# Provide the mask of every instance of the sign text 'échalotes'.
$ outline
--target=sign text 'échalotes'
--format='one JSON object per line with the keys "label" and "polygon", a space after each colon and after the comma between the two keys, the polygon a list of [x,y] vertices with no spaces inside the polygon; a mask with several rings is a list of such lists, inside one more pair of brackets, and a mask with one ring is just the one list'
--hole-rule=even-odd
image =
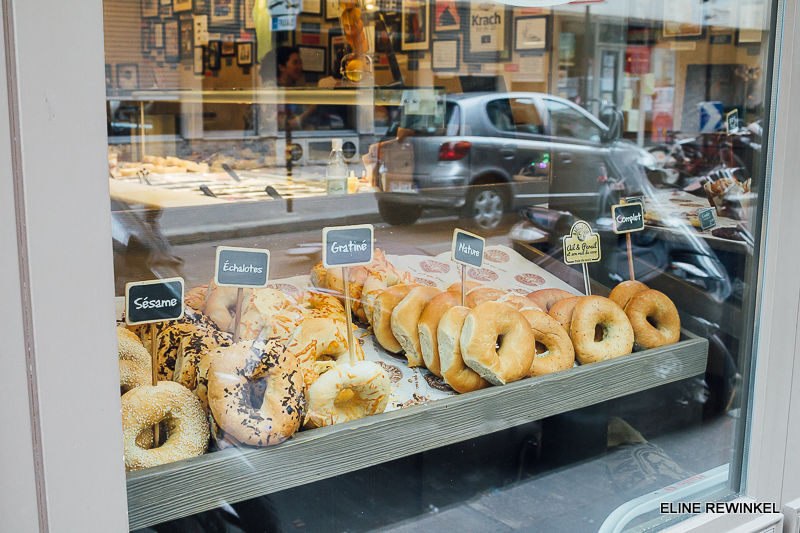
{"label": "sign text '\u00e9chalotes'", "polygon": [[322,258],[324,268],[332,268],[346,266],[354,266],[370,264],[373,260],[373,243],[374,229],[371,224],[323,228],[323,249]]}
{"label": "sign text '\u00e9chalotes'", "polygon": [[265,287],[268,283],[270,255],[267,249],[256,249],[219,246],[216,252],[215,284],[219,286],[227,286],[261,288]]}
{"label": "sign text '\u00e9chalotes'", "polygon": [[457,263],[478,268],[482,268],[485,244],[485,240],[479,236],[457,229],[454,232],[451,251],[451,260]]}
{"label": "sign text '\u00e9chalotes'", "polygon": [[566,264],[579,264],[600,261],[601,255],[600,242],[600,238],[598,234],[594,233],[588,223],[584,221],[579,221],[572,225],[569,235],[564,238],[564,258]]}
{"label": "sign text '\u00e9chalotes'", "polygon": [[612,206],[612,213],[614,232],[618,234],[640,231],[644,229],[644,220],[643,205],[640,203],[626,203]]}
{"label": "sign text '\u00e9chalotes'", "polygon": [[183,278],[177,277],[168,279],[139,282],[133,282],[126,284],[125,294],[126,302],[126,324],[131,325],[151,323],[179,319],[183,316],[184,284]]}
{"label": "sign text '\u00e9chalotes'", "polygon": [[705,231],[714,228],[717,224],[716,213],[716,209],[712,207],[702,208],[697,211],[697,215],[699,220],[700,226],[701,231]]}

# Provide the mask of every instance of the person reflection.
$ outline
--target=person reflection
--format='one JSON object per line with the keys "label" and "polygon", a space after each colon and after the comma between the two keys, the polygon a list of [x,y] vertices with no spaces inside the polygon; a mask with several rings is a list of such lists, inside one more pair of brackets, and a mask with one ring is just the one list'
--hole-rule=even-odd
{"label": "person reflection", "polygon": [[[303,72],[303,66],[299,51],[296,47],[282,46],[274,50],[276,70],[274,81],[278,87],[291,88],[296,87],[304,81]],[[308,106],[291,102],[291,98],[287,98],[287,103],[278,106],[278,125],[281,130],[286,129],[287,122],[292,130],[308,129],[311,124],[311,119],[317,109],[315,105]],[[267,71],[270,61],[262,61],[260,74],[263,84],[267,85],[272,80]]]}

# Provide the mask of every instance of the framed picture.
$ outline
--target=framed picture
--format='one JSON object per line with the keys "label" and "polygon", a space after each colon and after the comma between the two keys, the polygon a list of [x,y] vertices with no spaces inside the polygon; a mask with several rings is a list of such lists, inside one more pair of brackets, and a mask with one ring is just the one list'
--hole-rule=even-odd
{"label": "framed picture", "polygon": [[322,15],[322,0],[303,0],[303,4],[301,12],[302,14],[315,15]]}
{"label": "framed picture", "polygon": [[155,17],[159,17],[159,9],[158,0],[141,0],[141,14],[142,18]]}
{"label": "framed picture", "polygon": [[401,21],[402,32],[401,51],[419,51],[428,50],[430,46],[430,29],[429,25],[430,17],[429,9],[430,5],[429,0],[402,0],[402,23]]}
{"label": "framed picture", "polygon": [[153,46],[154,49],[163,49],[165,45],[164,38],[164,23],[153,23],[151,27]]}
{"label": "framed picture", "polygon": [[461,16],[458,9],[458,5],[455,0],[434,0],[434,15],[433,32],[456,31],[461,30]]}
{"label": "framed picture", "polygon": [[196,75],[203,75],[205,72],[205,46],[195,46],[193,52],[193,73]]}
{"label": "framed picture", "polygon": [[173,0],[159,0],[159,5],[171,5]]}
{"label": "framed picture", "polygon": [[152,43],[152,29],[151,25],[147,23],[143,23],[141,29],[141,48],[143,56],[147,56],[153,48]]}
{"label": "framed picture", "polygon": [[256,27],[254,18],[253,13],[255,6],[256,0],[242,0],[241,6],[244,11],[243,15],[240,19],[244,20],[244,27],[247,29],[252,29]]}
{"label": "framed picture", "polygon": [[105,64],[106,89],[109,90],[114,89],[113,70],[111,64]]}
{"label": "framed picture", "polygon": [[[664,17],[663,36],[665,39],[688,40],[704,39],[706,31],[704,24],[704,13],[702,0],[673,0],[664,3]],[[675,18],[674,13],[679,13],[684,20],[668,22]]]}
{"label": "framed picture", "polygon": [[329,73],[340,72],[342,61],[346,54],[346,40],[343,34],[339,30],[335,31],[329,31],[329,44],[328,49],[330,52],[330,66]]}
{"label": "framed picture", "polygon": [[173,0],[173,12],[189,11],[193,10],[193,0]]}
{"label": "framed picture", "polygon": [[237,66],[249,66],[253,64],[253,42],[240,42],[236,44]]}
{"label": "framed picture", "polygon": [[339,4],[337,0],[320,0],[325,2],[325,20],[339,20]]}
{"label": "framed picture", "polygon": [[159,7],[159,15],[162,17],[171,17],[173,14],[172,6],[170,5],[163,5]]}
{"label": "framed picture", "polygon": [[193,20],[191,19],[179,20],[180,58],[183,59],[193,59]]}
{"label": "framed picture", "polygon": [[482,3],[474,2],[469,4],[469,16],[466,22],[467,31],[465,39],[463,61],[467,63],[479,63],[507,61],[511,58],[511,32],[512,11],[509,6],[497,3]]}
{"label": "framed picture", "polygon": [[165,61],[170,63],[179,62],[181,58],[179,28],[179,22],[175,20],[164,23],[165,57]]}
{"label": "framed picture", "polygon": [[237,21],[237,15],[235,7],[235,0],[211,0],[211,6],[210,23],[218,25],[221,24],[229,24]]}
{"label": "framed picture", "polygon": [[221,41],[209,41],[206,50],[206,63],[209,70],[219,70],[221,65]]}
{"label": "framed picture", "polygon": [[432,59],[431,70],[436,71],[458,70],[460,67],[460,57],[461,41],[459,37],[449,39],[437,39],[432,42]]}
{"label": "framed picture", "polygon": [[134,63],[125,63],[123,64],[117,64],[116,68],[117,86],[120,90],[137,90],[139,85],[138,68],[138,64]]}
{"label": "framed picture", "polygon": [[298,46],[299,53],[303,66],[303,72],[326,73],[327,55],[327,48],[320,46]]}
{"label": "framed picture", "polygon": [[549,27],[549,16],[528,16],[515,18],[514,41],[514,51],[520,52],[531,51],[539,51],[544,52],[550,50]]}
{"label": "framed picture", "polygon": [[765,4],[760,3],[747,4],[739,6],[739,21],[735,37],[735,45],[750,46],[762,43],[762,28],[764,28]]}
{"label": "framed picture", "polygon": [[236,55],[236,49],[235,36],[231,34],[223,36],[223,40],[221,43],[221,56],[232,56]]}

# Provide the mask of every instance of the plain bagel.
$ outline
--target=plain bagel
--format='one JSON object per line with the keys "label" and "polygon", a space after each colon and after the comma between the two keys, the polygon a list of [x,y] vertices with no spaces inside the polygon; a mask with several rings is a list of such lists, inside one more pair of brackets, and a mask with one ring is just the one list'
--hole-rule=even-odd
{"label": "plain bagel", "polygon": [[429,302],[442,292],[437,288],[425,286],[413,288],[408,294],[393,310],[391,316],[391,327],[395,338],[401,345],[407,358],[409,367],[423,366],[423,359],[421,351],[418,324],[423,311]]}
{"label": "plain bagel", "polygon": [[438,324],[437,337],[440,362],[441,376],[448,385],[460,394],[489,387],[492,385],[464,363],[460,345],[460,339],[463,328],[464,321],[471,311],[468,307],[454,306],[443,315]]}
{"label": "plain bagel", "polygon": [[417,326],[421,351],[424,364],[434,375],[441,377],[440,362],[438,343],[438,325],[443,315],[450,309],[461,304],[461,293],[456,291],[447,291],[438,295],[427,304],[421,315]]}
{"label": "plain bagel", "polygon": [[549,312],[553,305],[554,305],[559,301],[566,298],[574,297],[575,295],[567,291],[559,289],[540,289],[527,294],[526,296],[530,299],[543,311]]}
{"label": "plain bagel", "polygon": [[574,309],[581,297],[572,297],[570,298],[566,298],[561,300],[552,306],[548,314],[558,322],[569,335],[570,330],[570,326]]}
{"label": "plain bagel", "polygon": [[530,376],[538,376],[572,368],[575,361],[575,355],[571,339],[562,326],[553,318],[547,314],[537,310],[524,310],[520,312],[529,323],[534,334],[536,342],[536,352],[530,370]]}
{"label": "plain bagel", "polygon": [[623,309],[625,309],[630,299],[638,293],[649,289],[644,283],[636,281],[625,281],[618,284],[607,297]]}
{"label": "plain bagel", "polygon": [[392,353],[397,353],[402,350],[402,346],[395,337],[393,332],[391,323],[393,309],[418,285],[405,284],[400,285],[395,285],[385,290],[374,300],[374,304],[372,312],[372,323],[373,331],[377,340],[383,348]]}

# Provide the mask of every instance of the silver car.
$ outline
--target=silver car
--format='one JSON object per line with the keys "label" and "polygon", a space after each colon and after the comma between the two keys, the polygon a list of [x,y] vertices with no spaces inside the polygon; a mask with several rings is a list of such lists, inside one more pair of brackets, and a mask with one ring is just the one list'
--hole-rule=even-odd
{"label": "silver car", "polygon": [[627,141],[622,141],[600,120],[570,101],[547,94],[513,92],[509,93],[472,93],[447,95],[443,116],[438,123],[426,115],[400,115],[396,138],[380,143],[379,202],[380,213],[386,222],[397,225],[416,222],[424,208],[458,208],[480,228],[490,229],[498,225],[503,213],[525,206],[547,203],[551,209],[569,211],[580,217],[598,216],[599,189],[611,170],[632,161],[655,167],[655,161],[646,151]]}

